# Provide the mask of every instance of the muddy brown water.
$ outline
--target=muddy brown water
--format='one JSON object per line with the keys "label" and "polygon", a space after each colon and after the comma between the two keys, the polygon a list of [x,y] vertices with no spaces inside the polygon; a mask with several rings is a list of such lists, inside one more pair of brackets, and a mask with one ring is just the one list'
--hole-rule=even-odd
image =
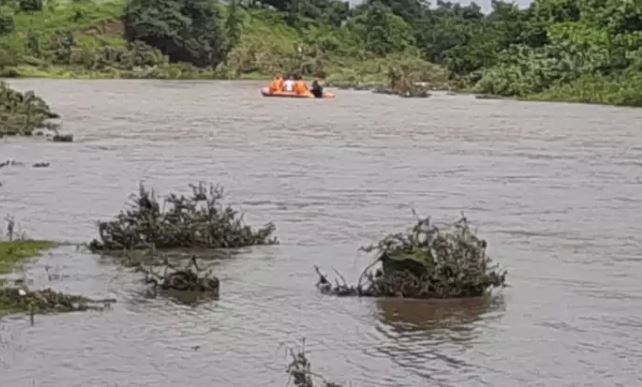
{"label": "muddy brown water", "polygon": [[[287,380],[283,345],[294,345],[304,336],[314,369],[328,378],[358,386],[633,386],[642,384],[642,110],[584,105],[486,100],[442,94],[423,100],[409,100],[363,92],[339,91],[337,100],[262,99],[256,82],[65,81],[21,80],[10,83],[20,89],[36,89],[64,118],[64,127],[75,134],[74,144],[55,144],[26,139],[0,139],[0,159],[51,163],[50,168],[11,167],[0,170],[0,217],[11,213],[29,236],[82,243],[94,236],[95,221],[115,214],[142,180],[165,193],[201,179],[225,185],[229,202],[245,211],[247,222],[258,225],[271,220],[277,224],[281,245],[249,249],[217,263],[222,283],[220,300],[189,306],[164,297],[147,298],[139,275],[71,246],[58,247],[27,266],[27,276],[37,285],[120,301],[109,311],[37,317],[33,328],[23,316],[0,320],[0,386],[284,386]],[[455,220],[462,209],[489,242],[491,255],[509,270],[510,287],[487,299],[432,302],[322,297],[316,292],[313,265],[339,270],[353,281],[371,257],[356,249],[412,222],[412,207],[441,221]]]}

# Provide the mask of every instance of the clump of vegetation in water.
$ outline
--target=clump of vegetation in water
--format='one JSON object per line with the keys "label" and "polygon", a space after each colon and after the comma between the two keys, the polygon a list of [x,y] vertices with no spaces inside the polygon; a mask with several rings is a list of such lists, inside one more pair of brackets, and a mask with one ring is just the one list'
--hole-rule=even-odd
{"label": "clump of vegetation in water", "polygon": [[141,185],[138,195],[133,195],[129,209],[121,212],[114,220],[98,223],[99,240],[94,239],[89,246],[93,251],[118,250],[190,248],[237,248],[255,245],[277,244],[277,239],[271,237],[276,227],[271,223],[259,229],[255,230],[244,224],[243,219],[235,209],[222,206],[223,190],[218,186],[206,186],[203,182],[196,185],[190,185],[192,192],[187,196],[170,193],[161,204],[154,193]]}
{"label": "clump of vegetation in water", "polygon": [[24,93],[19,92],[11,88],[4,82],[0,80],[0,137],[7,135],[31,135],[36,129],[45,128],[53,128],[52,124],[47,120],[54,118],[59,118],[59,116],[51,111],[46,102],[31,91]]}
{"label": "clump of vegetation in water", "polygon": [[[39,313],[81,311],[91,309],[103,309],[96,304],[110,304],[115,300],[93,300],[80,296],[63,294],[50,289],[40,290],[30,290],[20,287],[5,287],[5,282],[0,278],[0,315],[12,313],[29,312],[33,315]],[[51,248],[54,244],[48,241],[37,241],[24,239],[14,240],[15,232],[15,223],[12,218],[8,218],[7,233],[8,241],[0,241],[0,275],[9,273],[23,260],[36,256],[42,251]]]}
{"label": "clump of vegetation in water", "polygon": [[448,89],[452,87],[453,81],[448,79],[448,72],[436,65],[423,61],[419,58],[407,57],[396,55],[390,55],[384,58],[370,58],[352,66],[338,66],[332,68],[326,80],[328,85],[343,88],[350,88],[360,90],[371,89],[378,93],[393,94],[404,96],[428,96],[428,89]]}
{"label": "clump of vegetation in water", "polygon": [[[313,387],[317,386],[326,387],[341,387],[341,385],[327,381],[321,376],[312,372],[310,363],[306,356],[304,343],[302,343],[301,348],[296,352],[291,348],[288,350],[292,360],[287,369],[290,379],[295,387]],[[315,383],[315,379],[321,380],[321,384]]]}
{"label": "clump of vegetation in water", "polygon": [[430,96],[429,90],[426,86],[419,84],[416,75],[404,67],[398,67],[394,66],[389,68],[387,73],[388,81],[388,85],[385,87],[375,89],[375,92],[385,94],[393,94],[408,98],[411,97],[416,97],[425,98]]}
{"label": "clump of vegetation in water", "polygon": [[220,282],[218,278],[214,275],[211,267],[202,268],[198,264],[194,255],[186,267],[180,267],[172,265],[165,259],[163,273],[159,274],[154,271],[152,267],[146,269],[142,266],[138,268],[146,274],[146,283],[152,284],[155,291],[157,287],[163,290],[172,290],[210,293],[213,297],[218,297],[219,293]]}
{"label": "clump of vegetation in water", "polygon": [[[377,252],[377,259],[363,271],[357,286],[350,286],[346,282],[333,284],[316,268],[319,278],[317,285],[323,293],[345,296],[436,298],[466,297],[481,296],[491,288],[505,286],[507,271],[500,271],[486,254],[486,241],[481,239],[472,232],[466,218],[462,217],[459,221],[443,230],[432,224],[430,218],[420,219],[415,226],[406,232],[389,235],[375,245],[362,249]],[[372,270],[378,263],[379,267],[373,274]]]}
{"label": "clump of vegetation in water", "polygon": [[[77,295],[67,295],[50,289],[38,290],[28,290],[18,287],[0,287],[0,314],[28,312],[32,314],[42,313],[63,312],[84,311],[92,309],[95,310],[102,310],[107,305],[116,301],[114,300],[93,300]],[[101,307],[96,304],[103,304]]]}

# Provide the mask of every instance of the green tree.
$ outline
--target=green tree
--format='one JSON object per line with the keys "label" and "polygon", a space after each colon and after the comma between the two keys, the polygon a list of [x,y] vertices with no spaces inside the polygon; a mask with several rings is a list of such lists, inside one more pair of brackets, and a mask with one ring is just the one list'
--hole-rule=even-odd
{"label": "green tree", "polygon": [[545,21],[550,23],[577,21],[581,18],[581,7],[580,0],[534,0],[532,7],[534,11],[533,15],[535,19]]}
{"label": "green tree", "polygon": [[227,36],[227,42],[230,49],[235,46],[238,42],[240,38],[241,32],[241,23],[242,23],[237,7],[237,0],[230,0],[228,7],[228,13],[225,22],[225,29]]}
{"label": "green tree", "polygon": [[0,35],[10,34],[10,33],[14,32],[15,28],[15,23],[14,19],[13,14],[8,8],[4,7],[0,7]]}
{"label": "green tree", "polygon": [[400,16],[407,22],[411,24],[415,23],[422,15],[427,6],[423,0],[368,0],[369,5],[375,4],[378,2],[387,7],[396,15]]}
{"label": "green tree", "polygon": [[396,15],[386,6],[379,2],[372,2],[360,8],[360,14],[353,18],[351,27],[362,39],[365,44],[366,50],[378,55],[385,55],[414,47],[414,38],[413,31],[410,25],[404,21],[401,17]]}
{"label": "green tree", "polygon": [[41,11],[43,7],[43,0],[18,0],[18,4],[19,8],[21,11],[30,12]]}
{"label": "green tree", "polygon": [[131,42],[139,40],[159,49],[174,62],[188,62],[198,66],[215,66],[222,60],[225,44],[218,11],[209,0],[131,0],[128,4],[125,11],[125,36]]}

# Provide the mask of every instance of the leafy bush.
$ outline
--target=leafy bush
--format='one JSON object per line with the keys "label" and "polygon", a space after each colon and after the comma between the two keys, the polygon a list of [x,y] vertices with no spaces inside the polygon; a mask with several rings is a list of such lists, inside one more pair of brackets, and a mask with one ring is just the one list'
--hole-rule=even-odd
{"label": "leafy bush", "polygon": [[642,107],[642,75],[639,73],[635,75],[625,74],[620,74],[609,77],[590,75],[585,76],[570,83],[557,86],[543,93],[529,97],[535,100],[552,100],[591,103],[607,104],[625,106]]}
{"label": "leafy bush", "polygon": [[[378,297],[445,298],[454,297],[468,297],[481,296],[492,288],[505,286],[507,272],[499,269],[486,254],[487,243],[476,235],[470,228],[467,221],[464,217],[449,227],[442,229],[430,223],[430,218],[421,219],[408,231],[387,236],[376,245],[364,248],[365,251],[377,251],[377,259],[364,270],[355,288],[345,283],[333,287],[326,277],[316,268],[320,278],[317,285],[323,293],[346,296],[351,295]],[[370,270],[377,264],[381,265],[374,273]]]}
{"label": "leafy bush", "polygon": [[70,64],[79,65],[87,69],[98,71],[111,69],[130,70],[140,67],[151,67],[161,65],[168,63],[168,59],[159,50],[139,41],[128,43],[127,47],[119,47],[107,46],[96,48],[85,47],[73,49],[70,58]]}
{"label": "leafy bush", "polygon": [[53,62],[59,64],[70,64],[73,49],[76,45],[76,40],[74,36],[71,32],[58,31],[50,37],[47,48]]}
{"label": "leafy bush", "polygon": [[134,249],[154,247],[160,249],[183,247],[222,248],[235,248],[254,245],[271,244],[276,243],[276,239],[269,238],[276,228],[271,223],[257,230],[243,224],[242,217],[237,217],[238,213],[230,207],[223,207],[220,203],[223,196],[222,188],[216,187],[207,187],[202,183],[198,185],[191,185],[192,192],[190,196],[171,194],[163,201],[165,205],[161,205],[153,191],[148,191],[141,185],[138,195],[132,197],[131,209],[120,213],[114,220],[99,223],[100,240],[93,240],[90,247],[95,250],[111,250]]}

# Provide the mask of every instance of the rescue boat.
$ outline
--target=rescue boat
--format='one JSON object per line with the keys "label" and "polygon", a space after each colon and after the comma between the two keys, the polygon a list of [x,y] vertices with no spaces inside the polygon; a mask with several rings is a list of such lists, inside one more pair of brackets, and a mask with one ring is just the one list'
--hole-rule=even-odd
{"label": "rescue boat", "polygon": [[[297,98],[316,98],[312,94],[304,95],[298,94],[294,92],[290,92],[286,91],[272,93],[269,87],[263,87],[261,90],[261,94],[265,97],[274,97]],[[323,92],[322,99],[328,99],[335,98],[334,94],[330,92]]]}

